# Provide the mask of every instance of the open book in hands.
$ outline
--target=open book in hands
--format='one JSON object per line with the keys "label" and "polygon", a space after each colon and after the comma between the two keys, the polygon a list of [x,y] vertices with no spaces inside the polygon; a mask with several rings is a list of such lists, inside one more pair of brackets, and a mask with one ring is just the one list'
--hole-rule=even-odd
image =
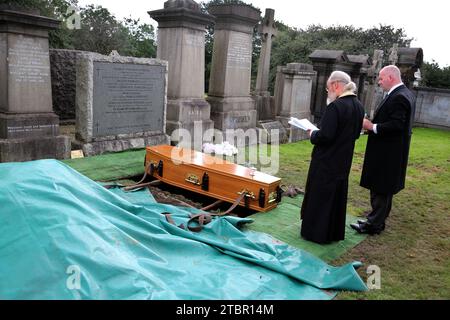
{"label": "open book in hands", "polygon": [[289,122],[288,123],[293,126],[300,128],[306,131],[309,130],[319,130],[318,128],[307,119],[302,119],[300,120],[294,117],[291,117]]}

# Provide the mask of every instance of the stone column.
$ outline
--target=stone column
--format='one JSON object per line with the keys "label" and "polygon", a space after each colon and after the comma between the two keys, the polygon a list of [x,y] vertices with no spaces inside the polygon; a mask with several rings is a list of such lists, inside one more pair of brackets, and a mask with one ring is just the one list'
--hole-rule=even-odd
{"label": "stone column", "polygon": [[[158,41],[157,58],[169,62],[167,118],[166,129],[168,134],[172,136],[172,142],[178,142],[180,137],[175,130],[180,129],[185,129],[189,131],[192,138],[196,135],[203,137],[203,133],[209,129],[213,129],[213,122],[210,118],[211,109],[205,98],[204,78],[205,64],[205,37],[206,27],[214,22],[214,17],[201,12],[200,5],[191,0],[169,0],[164,3],[164,9],[149,12],[150,16],[158,22]],[[195,140],[196,149],[201,148],[202,138]]]}
{"label": "stone column", "polygon": [[272,39],[275,38],[278,32],[275,26],[274,15],[274,9],[266,9],[265,17],[259,27],[259,32],[261,36],[262,44],[259,60],[256,84],[254,95],[256,102],[258,116],[258,120],[270,120],[274,118],[274,111],[271,107],[271,100],[270,93],[268,90],[269,84],[270,62],[272,42]]}
{"label": "stone column", "polygon": [[232,5],[218,5],[210,6],[209,12],[218,18],[215,28],[213,54],[209,92],[207,100],[211,105],[212,110],[211,115],[217,129],[224,131],[228,129],[244,129],[256,128],[257,113],[254,99],[250,96],[253,28],[260,19],[260,11],[246,5],[230,4]]}
{"label": "stone column", "polygon": [[69,137],[59,135],[59,117],[53,112],[48,39],[48,31],[58,28],[60,21],[33,14],[9,10],[0,10],[0,162],[24,161],[48,158],[64,159],[70,157],[70,141]]}
{"label": "stone column", "polygon": [[282,78],[279,84],[282,88],[282,94],[280,110],[277,120],[281,122],[283,126],[289,129],[289,142],[294,142],[308,138],[304,131],[300,129],[294,128],[288,124],[291,117],[295,117],[299,119],[306,118],[311,120],[311,100],[313,84],[318,73],[314,71],[312,65],[297,63],[291,63],[281,69]]}

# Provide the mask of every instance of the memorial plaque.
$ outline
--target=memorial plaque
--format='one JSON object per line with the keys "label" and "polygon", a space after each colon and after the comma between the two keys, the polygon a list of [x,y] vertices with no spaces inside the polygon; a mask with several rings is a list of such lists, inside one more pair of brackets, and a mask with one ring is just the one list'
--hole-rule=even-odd
{"label": "memorial plaque", "polygon": [[162,66],[156,66],[132,64],[122,64],[106,62],[94,62],[93,119],[93,137],[108,136],[149,131],[163,131],[164,104],[165,94],[165,68]]}

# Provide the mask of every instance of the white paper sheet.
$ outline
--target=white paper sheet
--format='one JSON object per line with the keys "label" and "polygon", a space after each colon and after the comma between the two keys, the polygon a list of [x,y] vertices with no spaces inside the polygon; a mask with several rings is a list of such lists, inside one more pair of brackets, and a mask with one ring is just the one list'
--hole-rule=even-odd
{"label": "white paper sheet", "polygon": [[302,119],[300,120],[294,117],[291,117],[290,121],[288,122],[289,124],[302,129],[306,131],[309,130],[319,130],[318,128],[307,119]]}

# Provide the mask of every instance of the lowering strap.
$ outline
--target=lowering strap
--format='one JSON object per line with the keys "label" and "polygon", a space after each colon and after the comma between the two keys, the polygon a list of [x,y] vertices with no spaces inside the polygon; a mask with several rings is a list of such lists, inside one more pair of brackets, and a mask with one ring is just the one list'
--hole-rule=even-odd
{"label": "lowering strap", "polygon": [[[235,201],[229,209],[222,213],[207,213],[193,214],[190,218],[187,223],[187,227],[190,231],[195,232],[199,232],[203,230],[203,226],[211,222],[213,217],[221,217],[231,215],[231,213],[239,204],[243,200],[247,194],[247,192],[243,192]],[[176,225],[172,218],[170,213],[163,213],[165,216],[167,221],[172,224]],[[179,228],[185,229],[184,225],[180,225]],[[194,222],[198,224],[197,226],[191,226]]]}

